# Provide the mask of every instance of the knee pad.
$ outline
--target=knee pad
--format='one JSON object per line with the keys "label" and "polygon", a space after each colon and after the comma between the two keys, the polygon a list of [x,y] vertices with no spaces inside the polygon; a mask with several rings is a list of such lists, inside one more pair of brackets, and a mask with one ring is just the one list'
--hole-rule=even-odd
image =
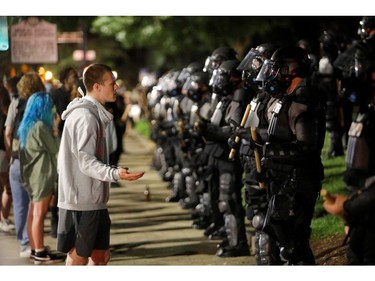
{"label": "knee pad", "polygon": [[257,214],[253,216],[252,221],[252,225],[255,229],[256,230],[262,230],[263,228],[265,217],[265,215],[264,214],[259,212],[258,214],[257,212]]}
{"label": "knee pad", "polygon": [[188,168],[183,168],[181,171],[184,176],[187,176],[192,175],[192,169]]}
{"label": "knee pad", "polygon": [[223,173],[225,174],[220,175],[220,181],[219,185],[220,191],[219,200],[226,201],[227,201],[230,199],[231,195],[231,189],[232,175],[228,173]]}
{"label": "knee pad", "polygon": [[236,246],[238,243],[238,226],[237,221],[234,215],[232,214],[228,214],[230,215],[225,215],[224,219],[225,223],[225,228],[228,240],[230,246]]}
{"label": "knee pad", "polygon": [[108,250],[93,250],[92,255],[91,255],[89,263],[91,263],[91,262],[96,265],[105,265],[109,262],[110,258],[110,251]]}
{"label": "knee pad", "polygon": [[218,206],[219,210],[222,214],[230,212],[229,211],[229,202],[227,201],[219,201]]}
{"label": "knee pad", "polygon": [[188,194],[191,194],[195,189],[195,185],[194,178],[191,176],[186,176],[185,179],[186,190]]}

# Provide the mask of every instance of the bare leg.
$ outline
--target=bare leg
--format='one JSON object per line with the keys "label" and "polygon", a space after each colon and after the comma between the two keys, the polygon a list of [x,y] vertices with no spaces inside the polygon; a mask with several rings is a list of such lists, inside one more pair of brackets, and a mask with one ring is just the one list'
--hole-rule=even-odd
{"label": "bare leg", "polygon": [[87,265],[88,261],[88,258],[84,257],[78,255],[75,248],[72,248],[67,255],[66,261],[66,265],[68,266],[77,265]]}
{"label": "bare leg", "polygon": [[12,197],[11,190],[9,182],[9,177],[8,173],[1,173],[0,176],[0,182],[1,188],[0,186],[1,194],[0,192],[1,198],[0,207],[1,213],[0,211],[1,220],[3,220],[8,219],[11,206],[12,202]]}
{"label": "bare leg", "polygon": [[33,209],[32,232],[32,239],[34,243],[35,248],[33,249],[42,249],[45,247],[44,242],[44,221],[49,207],[49,203],[51,199],[52,194],[51,194],[42,199],[41,201],[35,202],[32,204],[34,205]]}
{"label": "bare leg", "polygon": [[33,217],[33,213],[34,205],[30,200],[29,207],[29,208],[27,216],[26,224],[28,237],[29,237],[29,241],[31,249],[35,250],[35,245],[33,237],[32,229]]}

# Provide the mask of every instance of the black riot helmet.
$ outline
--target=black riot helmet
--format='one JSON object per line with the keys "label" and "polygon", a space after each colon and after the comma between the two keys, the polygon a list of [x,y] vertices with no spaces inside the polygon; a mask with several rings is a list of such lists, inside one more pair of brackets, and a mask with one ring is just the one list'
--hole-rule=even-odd
{"label": "black riot helmet", "polygon": [[241,82],[241,72],[237,69],[240,62],[237,60],[227,60],[222,62],[219,68],[215,69],[211,78],[210,83],[212,87],[213,92],[219,95],[224,96],[228,95],[233,93],[233,92],[238,86]]}
{"label": "black riot helmet", "polygon": [[338,55],[339,50],[336,35],[333,31],[329,30],[325,30],[321,35],[319,38],[320,46],[321,50],[325,56],[326,56],[332,61],[334,61]]}
{"label": "black riot helmet", "polygon": [[180,95],[182,86],[180,82],[177,79],[181,71],[182,70],[172,69],[163,74],[160,78],[157,85],[160,91],[164,94],[170,97],[174,97]]}
{"label": "black riot helmet", "polygon": [[183,85],[188,77],[193,73],[199,70],[203,70],[204,64],[203,62],[192,62],[182,69],[177,79]]}
{"label": "black riot helmet", "polygon": [[209,73],[209,75],[212,75],[213,71],[218,68],[223,61],[236,59],[237,54],[235,50],[231,47],[224,46],[216,49],[215,49],[211,55],[207,57],[203,70],[204,71]]}
{"label": "black riot helmet", "polygon": [[189,98],[195,102],[197,102],[201,100],[203,93],[204,93],[208,90],[209,86],[209,78],[208,73],[207,73],[202,70],[198,70],[198,71],[193,72],[186,80],[182,88],[182,93],[187,95],[188,97]]}
{"label": "black riot helmet", "polygon": [[285,46],[277,49],[269,60],[265,60],[256,80],[264,83],[265,89],[269,94],[274,95],[280,94],[286,90],[290,84],[291,80],[297,77],[304,78],[308,75],[310,60],[307,51],[300,47],[296,46]]}
{"label": "black riot helmet", "polygon": [[263,63],[266,59],[270,59],[272,55],[277,48],[275,44],[269,43],[264,43],[259,45],[255,48],[251,48],[243,60],[242,60],[236,70],[242,71],[242,79],[244,83],[244,88],[252,88],[257,90],[259,83],[256,78]]}
{"label": "black riot helmet", "polygon": [[375,28],[375,17],[373,16],[364,16],[359,23],[358,35],[360,35],[363,40],[369,36],[369,32],[370,30]]}

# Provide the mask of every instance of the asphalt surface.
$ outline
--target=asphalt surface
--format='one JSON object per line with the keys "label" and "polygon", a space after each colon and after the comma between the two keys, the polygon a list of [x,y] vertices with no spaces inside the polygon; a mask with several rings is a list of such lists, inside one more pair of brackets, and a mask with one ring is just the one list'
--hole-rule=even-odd
{"label": "asphalt surface", "polygon": [[[241,266],[256,265],[254,256],[222,258],[216,256],[216,246],[220,241],[209,240],[203,235],[203,231],[191,228],[192,221],[189,211],[182,209],[178,203],[169,203],[164,200],[171,192],[166,182],[162,181],[158,173],[151,168],[152,157],[155,145],[134,132],[129,132],[124,139],[125,152],[121,156],[119,165],[129,167],[129,171],[145,171],[145,175],[136,182],[121,182],[119,187],[112,187],[109,204],[109,210],[112,222],[111,231],[111,259],[108,265],[117,266],[150,266],[163,265],[186,266],[190,265],[197,266],[215,265],[220,266]],[[17,265],[39,267],[29,262],[29,258],[20,258],[18,245],[14,233],[0,233],[0,265]],[[56,240],[49,236],[50,226],[48,216],[45,223],[45,244],[50,246],[52,250],[56,248]],[[144,192],[148,185],[151,195],[147,202]],[[62,263],[54,266],[58,267],[65,265]]]}

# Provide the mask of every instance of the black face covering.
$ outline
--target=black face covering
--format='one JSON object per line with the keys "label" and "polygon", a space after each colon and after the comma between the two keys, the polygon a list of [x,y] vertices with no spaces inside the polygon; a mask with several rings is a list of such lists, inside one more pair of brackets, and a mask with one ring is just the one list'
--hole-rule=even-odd
{"label": "black face covering", "polygon": [[192,101],[196,102],[200,101],[202,96],[202,92],[201,89],[188,89],[187,91],[187,95]]}
{"label": "black face covering", "polygon": [[290,84],[290,82],[286,80],[281,80],[277,78],[276,78],[265,83],[265,91],[269,94],[274,97],[284,94],[286,90]]}
{"label": "black face covering", "polygon": [[261,87],[261,82],[257,81],[256,79],[259,71],[257,70],[244,70],[242,73],[242,79],[244,83],[244,87],[257,91],[259,87],[260,85]]}

